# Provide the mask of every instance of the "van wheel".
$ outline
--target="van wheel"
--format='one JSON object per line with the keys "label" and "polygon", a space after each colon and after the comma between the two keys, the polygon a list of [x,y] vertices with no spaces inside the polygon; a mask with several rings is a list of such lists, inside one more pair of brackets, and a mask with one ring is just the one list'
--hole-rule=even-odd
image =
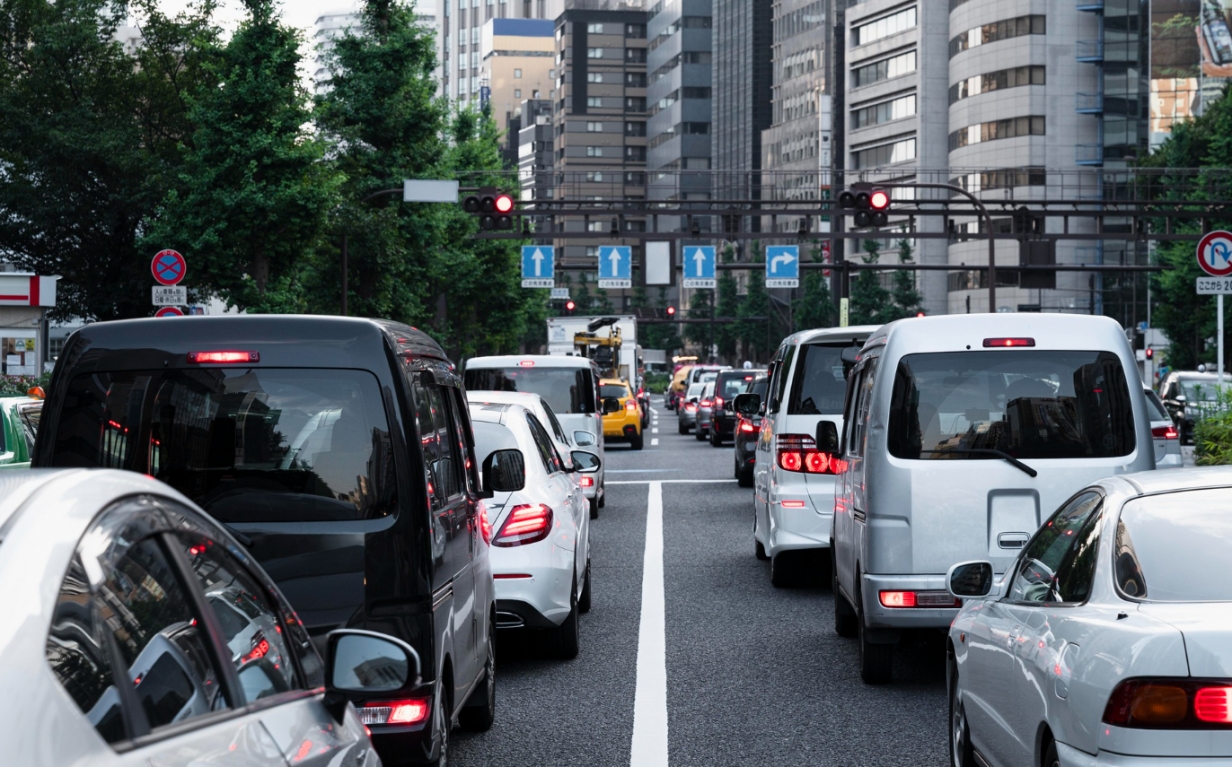
{"label": "van wheel", "polygon": [[436,759],[429,762],[429,767],[446,767],[448,763],[448,758],[451,724],[450,719],[452,708],[452,704],[448,697],[448,686],[443,679],[439,691],[435,697],[437,705],[434,719],[435,725],[438,729],[436,736],[438,744],[438,755]]}
{"label": "van wheel", "polygon": [[487,643],[487,658],[484,668],[484,681],[472,694],[459,716],[459,722],[462,728],[471,731],[488,731],[494,722],[495,712],[495,625],[489,620]]}
{"label": "van wheel", "polygon": [[742,470],[737,469],[736,478],[739,487],[749,488],[754,486],[754,470],[751,468]]}
{"label": "van wheel", "polygon": [[588,613],[591,608],[591,564],[588,556],[585,573],[585,582],[582,593],[578,600],[578,608],[581,613]]}
{"label": "van wheel", "polygon": [[770,557],[771,565],[770,579],[773,586],[777,588],[789,588],[797,585],[798,575],[798,567],[796,559],[796,552],[783,552]]}
{"label": "van wheel", "polygon": [[638,433],[630,437],[630,443],[633,450],[643,450],[644,436],[642,433]]}
{"label": "van wheel", "polygon": [[712,425],[710,436],[710,442],[711,446],[717,448],[722,447],[723,441],[716,430]]}
{"label": "van wheel", "polygon": [[605,487],[600,485],[600,491],[602,492],[597,493],[598,501],[598,508],[605,508],[606,496]]}
{"label": "van wheel", "polygon": [[868,641],[867,630],[863,614],[857,616],[860,673],[862,680],[869,685],[885,684],[891,681],[893,673],[893,657],[896,644],[875,644]]}
{"label": "van wheel", "polygon": [[595,499],[589,499],[589,515],[590,519],[598,519],[599,515],[599,502]]}
{"label": "van wheel", "polygon": [[848,638],[855,637],[859,631],[856,623],[857,615],[839,589],[837,578],[837,566],[832,553],[832,592],[834,603],[834,630],[838,636]]}
{"label": "van wheel", "polygon": [[557,628],[551,631],[551,642],[552,654],[556,657],[562,659],[571,659],[576,658],[579,652],[580,640],[580,630],[578,616],[579,611],[577,590],[575,581],[571,589],[570,601],[571,609],[564,622]]}

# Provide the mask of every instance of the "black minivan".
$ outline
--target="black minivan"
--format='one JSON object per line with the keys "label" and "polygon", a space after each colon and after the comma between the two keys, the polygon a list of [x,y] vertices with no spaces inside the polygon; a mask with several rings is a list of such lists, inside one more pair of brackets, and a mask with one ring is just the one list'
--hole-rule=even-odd
{"label": "black minivan", "polygon": [[454,366],[437,343],[421,331],[396,323],[353,318],[267,315],[144,319],[90,324],[69,337],[54,371],[33,462],[36,467],[110,467],[149,474],[186,494],[225,526],[251,551],[293,605],[311,636],[320,640],[336,627],[369,630],[401,638],[414,647],[422,659],[422,684],[405,700],[353,699],[385,763],[444,763],[451,723],[486,730],[494,717],[494,593],[488,557],[487,529],[465,393]]}

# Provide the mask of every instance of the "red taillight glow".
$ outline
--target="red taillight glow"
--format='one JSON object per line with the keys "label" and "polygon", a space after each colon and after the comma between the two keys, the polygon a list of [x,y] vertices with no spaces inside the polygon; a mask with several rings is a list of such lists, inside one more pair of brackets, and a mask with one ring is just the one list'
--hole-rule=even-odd
{"label": "red taillight glow", "polygon": [[364,725],[380,724],[403,725],[416,724],[426,720],[429,709],[429,701],[425,699],[412,699],[408,700],[366,703],[359,711],[361,720]]}
{"label": "red taillight glow", "polygon": [[779,465],[781,469],[792,472],[799,472],[802,470],[803,462],[802,452],[793,451],[781,451],[778,453]]}
{"label": "red taillight glow", "polygon": [[629,411],[636,411],[638,406],[636,401],[630,398],[625,405],[625,409]]}
{"label": "red taillight glow", "polygon": [[956,599],[947,592],[939,591],[879,591],[879,600],[884,607],[891,608],[954,608],[963,606],[961,600]]}
{"label": "red taillight glow", "polygon": [[590,476],[584,476],[580,478],[580,485],[585,488],[593,487],[595,483],[594,482],[594,478]]}
{"label": "red taillight glow", "polygon": [[521,505],[514,508],[493,540],[494,546],[509,547],[529,544],[545,539],[551,530],[553,518],[552,510],[545,505],[537,504],[533,505]]}
{"label": "red taillight glow", "polygon": [[190,352],[187,356],[188,363],[205,364],[218,364],[255,363],[260,361],[259,351],[204,351],[202,352]]}
{"label": "red taillight glow", "polygon": [[716,409],[720,409],[724,407],[725,400],[721,397],[714,397],[714,406]]}
{"label": "red taillight glow", "polygon": [[784,508],[804,508],[806,504],[803,500],[784,500],[779,503]]}
{"label": "red taillight glow", "polygon": [[846,463],[831,453],[816,450],[814,438],[808,435],[792,434],[778,435],[776,442],[778,461],[778,466],[785,471],[816,474],[837,474],[842,472]]}
{"label": "red taillight glow", "polygon": [[1196,680],[1185,678],[1163,678],[1159,679],[1132,679],[1120,682],[1110,695],[1104,711],[1103,723],[1114,726],[1139,729],[1215,730],[1232,728],[1232,684],[1225,680]]}
{"label": "red taillight glow", "polygon": [[1152,429],[1152,436],[1155,438],[1160,438],[1168,440],[1174,440],[1179,438],[1178,432],[1174,425],[1168,425],[1166,426],[1156,427]]}
{"label": "red taillight glow", "polygon": [[1194,694],[1194,714],[1199,721],[1209,723],[1220,723],[1225,724],[1232,723],[1232,707],[1229,699],[1232,695],[1232,687],[1222,686],[1218,687],[1204,687],[1197,690]]}
{"label": "red taillight glow", "polygon": [[533,360],[523,360],[518,363],[520,367],[532,367],[536,364]]}
{"label": "red taillight glow", "polygon": [[494,579],[506,580],[519,579],[531,579],[533,576],[529,574],[515,573],[497,573],[493,575]]}
{"label": "red taillight glow", "polygon": [[751,433],[756,431],[756,427],[750,422],[746,421],[741,421],[740,426],[740,431],[746,433]]}
{"label": "red taillight glow", "polygon": [[1034,347],[1036,344],[1034,338],[1018,337],[1010,338],[985,338],[983,341],[983,347],[987,348],[1006,347]]}
{"label": "red taillight glow", "polygon": [[262,658],[270,651],[270,645],[266,639],[261,638],[251,651],[242,658],[242,662],[248,662]]}
{"label": "red taillight glow", "polygon": [[711,407],[712,403],[711,399],[704,399],[699,403],[702,408]]}
{"label": "red taillight glow", "polygon": [[478,504],[478,512],[479,528],[485,544],[490,544],[492,537],[492,528],[485,505],[481,500]]}
{"label": "red taillight glow", "polygon": [[696,411],[698,406],[694,403],[689,403],[685,405],[686,411]]}
{"label": "red taillight glow", "polygon": [[909,591],[881,591],[879,596],[881,604],[886,607],[893,608],[911,608],[916,606],[916,597],[915,592]]}

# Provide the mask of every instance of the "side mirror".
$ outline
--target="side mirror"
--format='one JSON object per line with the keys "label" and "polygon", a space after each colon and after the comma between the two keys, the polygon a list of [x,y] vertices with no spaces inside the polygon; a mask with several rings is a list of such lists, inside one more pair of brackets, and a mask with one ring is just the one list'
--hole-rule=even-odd
{"label": "side mirror", "polygon": [[737,395],[733,401],[733,406],[737,413],[743,416],[755,416],[761,408],[761,395],[754,393],[743,393]]}
{"label": "side mirror", "polygon": [[835,423],[823,420],[818,423],[815,437],[817,449],[831,454],[835,454],[839,452],[839,439],[837,427]]}
{"label": "side mirror", "polygon": [[525,466],[524,457],[519,449],[496,450],[484,459],[482,466],[484,497],[489,498],[496,492],[515,492],[523,489],[525,485]]}
{"label": "side mirror", "polygon": [[571,452],[572,459],[577,470],[583,473],[594,473],[598,471],[601,465],[601,461],[597,455],[586,451],[577,450]]}
{"label": "side mirror", "polygon": [[987,597],[992,591],[994,573],[992,563],[985,561],[975,561],[956,564],[949,569],[946,581],[948,590],[951,595],[961,599]]}
{"label": "side mirror", "polygon": [[615,398],[604,398],[602,410],[604,415],[620,412],[621,406],[619,400]]}
{"label": "side mirror", "polygon": [[1179,394],[1175,397],[1175,401],[1183,403],[1187,401],[1187,396],[1183,394]]}
{"label": "side mirror", "polygon": [[596,439],[594,434],[588,431],[579,430],[573,432],[573,439],[576,446],[581,447],[585,447],[594,446],[596,443]]}
{"label": "side mirror", "polygon": [[394,694],[417,685],[421,682],[421,667],[419,655],[409,644],[388,635],[363,630],[341,629],[328,633],[325,667],[326,688],[325,705],[337,722],[342,721],[349,695],[360,697],[370,697],[374,695]]}

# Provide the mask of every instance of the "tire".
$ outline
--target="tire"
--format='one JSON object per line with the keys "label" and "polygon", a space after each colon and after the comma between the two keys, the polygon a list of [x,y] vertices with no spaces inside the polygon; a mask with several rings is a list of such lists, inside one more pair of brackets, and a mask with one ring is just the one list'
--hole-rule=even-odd
{"label": "tire", "polygon": [[712,447],[719,448],[723,446],[723,441],[716,430],[712,426],[710,436],[710,443]]}
{"label": "tire", "polygon": [[766,554],[764,546],[761,542],[754,539],[755,543],[755,556],[757,560],[764,561],[769,560],[769,556]]}
{"label": "tire", "polygon": [[875,685],[885,684],[892,680],[893,672],[893,657],[896,644],[877,644],[869,642],[867,636],[867,628],[862,614],[857,615],[857,626],[859,649],[859,661],[861,678],[866,684]]}
{"label": "tire", "polygon": [[[961,701],[957,665],[952,656],[948,659],[947,678],[949,689],[949,747],[951,767],[972,767],[976,764],[970,736],[970,730]],[[1047,756],[1043,764],[1047,767],[1057,766],[1055,744],[1050,744],[1051,760]]]}
{"label": "tire", "polygon": [[831,561],[832,578],[831,582],[834,605],[834,629],[836,634],[841,637],[850,638],[856,637],[858,633],[857,614],[839,590],[837,578],[837,567],[832,554]]}
{"label": "tire", "polygon": [[742,471],[737,475],[738,487],[750,488],[754,487],[754,473],[752,469]]}
{"label": "tire", "polygon": [[682,435],[688,434],[689,430],[688,426],[684,422],[680,421],[682,422],[678,422],[678,433]]}
{"label": "tire", "polygon": [[798,577],[798,570],[795,552],[783,552],[770,557],[771,565],[770,579],[773,586],[777,588],[789,588],[797,585]]}
{"label": "tire", "polygon": [[583,590],[578,600],[578,610],[582,613],[588,613],[591,608],[591,563],[588,556],[585,573],[585,581]]}
{"label": "tire", "polygon": [[644,445],[644,436],[642,433],[638,433],[631,437],[630,438],[630,444],[633,450],[642,450]]}
{"label": "tire", "polygon": [[704,441],[707,437],[707,432],[702,430],[702,429],[699,425],[696,430],[695,437],[696,441]]}
{"label": "tire", "polygon": [[601,504],[595,499],[589,499],[589,518],[593,520],[599,518],[599,508]]}
{"label": "tire", "polygon": [[598,508],[604,508],[606,501],[606,495],[605,488],[601,486],[600,489],[603,492],[597,493],[598,500],[597,504]]}
{"label": "tire", "polygon": [[488,636],[488,657],[485,663],[484,681],[472,694],[459,716],[459,723],[462,728],[469,731],[488,731],[495,719],[495,626],[489,619]]}
{"label": "tire", "polygon": [[441,730],[437,733],[438,745],[438,757],[428,763],[429,767],[446,767],[448,763],[449,748],[451,725],[448,712],[452,710],[452,703],[448,698],[449,694],[444,683],[435,697],[437,706],[434,718],[435,724]]}
{"label": "tire", "polygon": [[572,585],[570,598],[571,610],[563,623],[555,629],[550,631],[551,638],[550,643],[553,656],[557,658],[567,660],[576,658],[579,653],[580,643],[579,610],[576,582]]}
{"label": "tire", "polygon": [[1045,757],[1043,763],[1043,767],[1060,767],[1059,756],[1055,741],[1050,740],[1047,748],[1045,752]]}

